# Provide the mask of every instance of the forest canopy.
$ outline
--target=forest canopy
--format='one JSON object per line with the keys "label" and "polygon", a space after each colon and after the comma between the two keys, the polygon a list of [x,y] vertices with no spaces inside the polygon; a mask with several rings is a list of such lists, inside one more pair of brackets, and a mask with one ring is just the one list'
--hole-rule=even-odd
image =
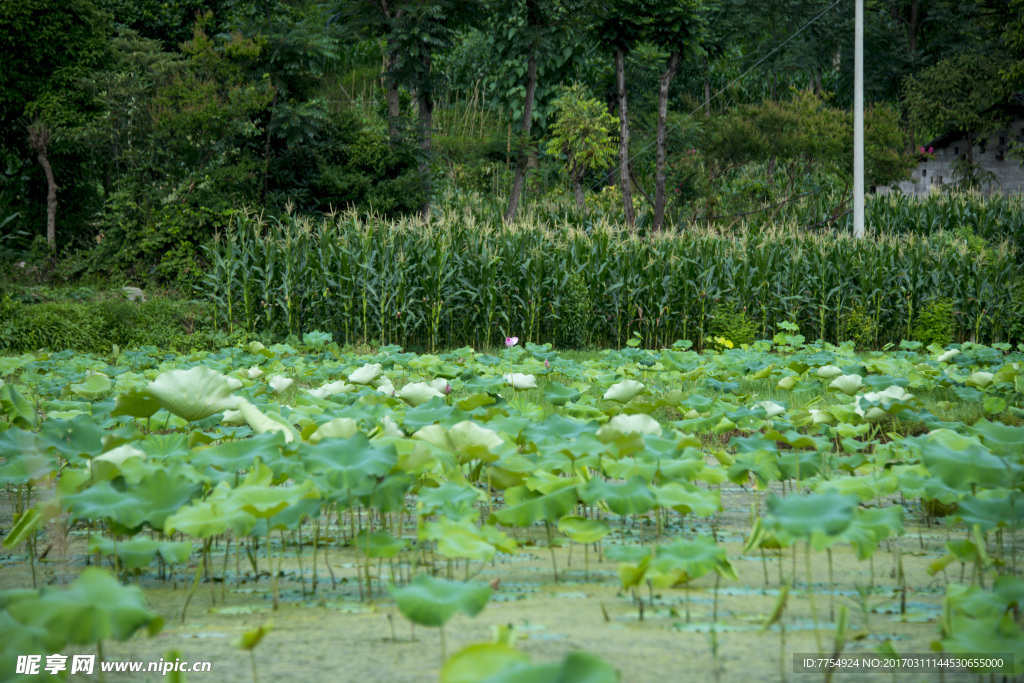
{"label": "forest canopy", "polygon": [[[495,0],[450,1],[300,0],[0,0],[0,252],[60,255],[65,277],[97,274],[187,285],[203,269],[202,250],[242,210],[315,214],[354,209],[390,217],[423,214],[447,200],[493,202],[509,220],[523,202],[564,201],[587,211],[612,210],[629,225],[646,211],[645,229],[679,228],[690,222],[740,215],[811,195],[829,197],[833,217],[843,214],[852,184],[852,76],[853,2],[702,0]],[[950,130],[966,130],[978,140],[1001,125],[995,112],[1023,87],[1024,2],[878,1],[866,2],[865,74],[867,182],[870,188],[906,179],[921,143]]]}

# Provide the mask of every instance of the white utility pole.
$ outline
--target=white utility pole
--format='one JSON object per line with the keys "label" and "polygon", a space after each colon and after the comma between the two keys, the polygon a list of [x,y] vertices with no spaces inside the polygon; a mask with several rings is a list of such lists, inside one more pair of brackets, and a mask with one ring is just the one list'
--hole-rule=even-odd
{"label": "white utility pole", "polygon": [[855,39],[854,62],[854,206],[853,230],[855,238],[863,238],[865,233],[864,222],[864,135],[863,112],[863,0],[855,0]]}

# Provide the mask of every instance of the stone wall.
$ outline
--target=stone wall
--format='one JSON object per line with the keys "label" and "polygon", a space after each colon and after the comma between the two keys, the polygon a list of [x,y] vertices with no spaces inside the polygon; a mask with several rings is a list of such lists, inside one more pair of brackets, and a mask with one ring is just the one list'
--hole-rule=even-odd
{"label": "stone wall", "polygon": [[[975,145],[973,152],[975,162],[996,175],[997,181],[982,188],[984,192],[1024,193],[1024,169],[1021,165],[1021,159],[1008,154],[1011,137],[1019,143],[1024,143],[1024,118],[1016,117],[1011,128],[990,136],[985,146]],[[912,173],[912,180],[899,183],[897,188],[908,195],[926,195],[934,189],[947,188],[955,185],[952,169],[953,162],[959,157],[966,157],[966,138],[962,135],[935,149],[932,158],[921,162]],[[880,194],[887,194],[891,188],[876,188]]]}

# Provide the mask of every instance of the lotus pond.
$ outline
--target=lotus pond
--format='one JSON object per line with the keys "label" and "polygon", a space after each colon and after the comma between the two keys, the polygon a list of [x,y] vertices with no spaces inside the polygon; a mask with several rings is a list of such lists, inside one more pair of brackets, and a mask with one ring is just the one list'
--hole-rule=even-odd
{"label": "lotus pond", "polygon": [[[528,343],[485,354],[466,348],[426,356],[387,346],[361,353],[339,349],[326,334],[307,334],[300,346],[259,344],[175,357],[150,348],[98,357],[65,352],[0,358],[0,537],[0,679],[15,678],[18,656],[88,653],[107,661],[211,661],[213,672],[189,674],[190,680],[517,681],[807,680],[831,674],[794,674],[792,653],[1013,653],[1013,677],[1024,675],[1023,582],[1018,576],[1018,530],[1024,521],[1024,348],[959,344],[944,349],[907,342],[882,352],[856,353],[851,345],[810,344],[792,330],[746,348],[696,354],[683,341],[668,349],[644,350],[638,338],[625,349],[578,355]],[[107,680],[159,680],[160,674],[106,674]],[[842,674],[841,681],[879,680],[879,674]],[[900,674],[901,680],[939,680],[939,674]],[[943,680],[979,680],[973,672]]]}

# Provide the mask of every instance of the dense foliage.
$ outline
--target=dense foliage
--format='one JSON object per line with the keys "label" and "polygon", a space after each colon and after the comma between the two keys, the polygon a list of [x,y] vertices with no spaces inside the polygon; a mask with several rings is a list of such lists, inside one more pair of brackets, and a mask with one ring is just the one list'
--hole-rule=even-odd
{"label": "dense foliage", "polygon": [[[349,209],[395,217],[423,211],[464,191],[478,191],[513,215],[523,201],[567,201],[614,184],[618,202],[604,202],[608,220],[681,229],[696,220],[724,229],[765,205],[782,214],[809,197],[821,205],[821,220],[842,220],[850,201],[850,13],[828,3],[647,3],[576,0],[481,0],[471,3],[422,2],[402,6],[347,0],[322,3],[206,0],[130,3],[119,0],[8,0],[0,5],[0,53],[9,67],[0,80],[0,248],[39,267],[42,278],[191,285],[206,266],[201,252],[242,207],[313,213]],[[906,176],[919,141],[960,126],[979,141],[1000,124],[1019,72],[1019,4],[943,2],[869,2],[867,13],[867,172],[869,185],[885,186]],[[618,116],[618,136],[609,135],[611,117],[599,124],[605,147],[617,136],[621,151],[614,160],[607,149],[581,163],[587,133],[555,105],[561,86],[571,84],[577,100],[596,105],[589,118]],[[979,173],[968,158],[959,166],[962,186],[978,185]],[[628,87],[615,84],[616,62]],[[808,27],[773,53],[796,28]]]}
{"label": "dense foliage", "polygon": [[[504,602],[521,599],[524,585],[503,580],[545,546],[552,564],[531,567],[547,593],[568,578],[575,592],[560,595],[617,620],[588,620],[606,642],[601,656],[622,658],[617,643],[644,625],[621,621],[623,608],[676,626],[668,637],[682,649],[705,637],[689,631],[691,590],[705,593],[692,606],[703,631],[746,630],[770,662],[768,625],[834,635],[835,648],[908,648],[908,632],[926,636],[945,652],[986,656],[998,630],[998,652],[1015,654],[1006,672],[1021,673],[1024,633],[1008,612],[1024,590],[1015,572],[1022,464],[1024,378],[1019,351],[971,344],[855,354],[849,345],[808,344],[787,331],[753,348],[700,355],[681,347],[654,351],[635,345],[583,361],[511,338],[499,356],[460,349],[438,355],[418,355],[390,345],[362,355],[342,351],[324,332],[307,334],[300,346],[250,344],[183,356],[133,350],[106,357],[61,353],[0,357],[0,473],[14,517],[2,533],[7,575],[18,582],[0,592],[0,665],[13,669],[18,655],[55,653],[77,645],[111,649],[138,630],[184,636],[189,659],[209,659],[205,626],[258,620],[235,645],[251,652],[271,627],[259,612],[271,611],[317,647],[337,639],[309,628],[337,608],[350,626],[376,605],[440,633],[442,682],[489,680],[472,672],[515,671],[530,679],[601,683],[633,679],[590,655],[570,654],[559,664],[534,664],[514,646],[509,610],[499,611],[498,641],[471,646],[446,660],[444,625],[457,613],[485,620]],[[856,597],[811,569],[811,555],[839,556],[862,575],[859,638],[847,637],[845,613]],[[760,552],[763,572],[745,571],[756,590],[780,595],[773,615],[718,610],[719,591],[743,590],[740,565]],[[957,536],[929,533],[929,544],[906,527],[904,502],[917,499],[924,510],[945,506]],[[880,616],[871,625],[868,601],[895,601],[901,639],[891,638]],[[745,523],[738,534],[722,534],[724,497],[741,490],[743,506],[727,510]],[[426,636],[397,639],[392,629],[391,646],[410,654]],[[926,591],[924,572],[945,575],[946,590]],[[433,680],[433,663],[416,659],[419,680]],[[792,661],[782,631],[778,662],[784,671]],[[138,639],[130,644],[133,658],[158,646]],[[166,587],[193,571],[195,575],[177,595]],[[839,603],[837,624],[825,618],[825,603]],[[898,604],[911,591],[910,609],[933,613],[925,620]],[[143,597],[158,589],[163,598],[150,610]],[[268,664],[276,673],[293,665],[276,657]],[[577,563],[565,562],[565,546],[576,547]],[[577,644],[547,644],[559,656]],[[699,658],[728,656],[727,644]],[[537,602],[521,605],[535,622]],[[85,567],[85,555],[111,568]],[[807,564],[790,563],[799,548]],[[388,641],[374,636],[374,654]],[[375,671],[393,666],[376,658]]]}
{"label": "dense foliage", "polygon": [[875,345],[911,339],[922,310],[931,302],[947,297],[955,312],[951,323],[954,340],[1007,341],[1010,327],[1019,316],[1019,292],[1024,274],[1016,249],[1005,244],[979,254],[940,232],[929,236],[892,235],[864,241],[833,231],[810,234],[792,229],[745,230],[725,236],[705,229],[645,239],[602,223],[589,230],[554,230],[528,221],[504,226],[478,222],[459,212],[425,223],[412,219],[391,223],[350,214],[321,221],[240,216],[212,249],[201,292],[215,303],[220,326],[289,336],[323,328],[347,342],[372,340],[435,348],[469,345],[488,348],[513,332],[534,343],[563,339],[562,320],[576,322],[580,303],[570,282],[581,277],[592,306],[591,344],[621,346],[635,333],[656,347],[684,338],[704,347],[719,303],[747,310],[759,338],[770,338],[782,321],[796,321],[807,338],[839,341],[845,316],[860,306],[868,311],[876,329]]}

